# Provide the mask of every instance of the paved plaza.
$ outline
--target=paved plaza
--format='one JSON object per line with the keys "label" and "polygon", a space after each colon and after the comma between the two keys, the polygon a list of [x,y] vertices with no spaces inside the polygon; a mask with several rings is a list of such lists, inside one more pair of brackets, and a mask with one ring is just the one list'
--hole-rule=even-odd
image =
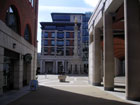
{"label": "paved plaza", "polygon": [[[14,101],[9,103],[8,105],[105,105],[103,104],[110,105],[132,105],[132,102],[124,100],[123,98],[116,96],[113,94],[109,92],[103,91],[103,87],[98,87],[92,86],[88,84],[88,77],[86,76],[67,76],[66,81],[67,82],[59,82],[58,77],[58,75],[42,75],[38,76],[39,85],[39,89],[36,91],[32,91],[30,92],[28,87],[27,87],[19,93],[23,95],[21,96],[16,96],[20,98],[17,99],[15,95],[16,100],[13,98]],[[119,80],[120,79],[117,79],[117,83],[120,83]],[[6,103],[2,102],[3,104],[1,105],[6,105]],[[134,103],[138,105],[140,103]],[[12,98],[10,97],[9,97],[10,100]],[[0,101],[2,101],[1,98]],[[123,81],[122,79],[121,81]],[[7,99],[8,101],[8,97]],[[24,93],[26,94],[23,94]]]}

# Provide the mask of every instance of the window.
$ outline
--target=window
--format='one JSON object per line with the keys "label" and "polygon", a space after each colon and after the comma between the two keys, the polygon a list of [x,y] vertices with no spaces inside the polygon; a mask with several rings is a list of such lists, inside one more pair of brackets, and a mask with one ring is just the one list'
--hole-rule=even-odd
{"label": "window", "polygon": [[55,45],[55,41],[53,40],[51,40],[51,45],[54,46]]}
{"label": "window", "polygon": [[59,46],[64,46],[64,41],[59,41],[58,39],[57,44]]}
{"label": "window", "polygon": [[48,48],[46,47],[44,47],[44,55],[48,55]]}
{"label": "window", "polygon": [[56,48],[52,47],[51,47],[50,51],[51,49],[50,54],[53,55],[55,54],[55,49]]}
{"label": "window", "polygon": [[57,26],[57,30],[64,30],[64,27],[59,26],[58,28]]}
{"label": "window", "polygon": [[51,38],[55,38],[55,33],[53,31],[51,34]]}
{"label": "window", "polygon": [[30,4],[31,2],[32,8],[34,4],[34,0],[29,0]]}
{"label": "window", "polygon": [[48,38],[48,32],[45,32],[44,34],[44,38]]}
{"label": "window", "polygon": [[88,36],[84,36],[82,39],[83,44],[84,43],[88,42],[89,38]]}
{"label": "window", "polygon": [[66,42],[66,46],[70,46],[70,40],[67,40]]}
{"label": "window", "polygon": [[63,56],[64,54],[64,48],[57,48],[57,55],[59,56]]}
{"label": "window", "polygon": [[70,32],[66,32],[66,38],[70,38]]}
{"label": "window", "polygon": [[29,25],[26,25],[26,27],[24,33],[24,39],[31,43],[31,34],[29,29]]}
{"label": "window", "polygon": [[71,55],[70,52],[71,49],[70,48],[66,48],[66,56],[70,56]]}
{"label": "window", "polygon": [[46,26],[45,29],[48,30],[56,30],[56,26]]}
{"label": "window", "polygon": [[74,30],[74,27],[72,26],[65,26],[65,30]]}
{"label": "window", "polygon": [[62,32],[58,32],[57,34],[57,38],[64,38],[64,33]]}
{"label": "window", "polygon": [[54,21],[70,21],[70,15],[52,15]]}
{"label": "window", "polygon": [[48,46],[48,40],[44,40],[44,46]]}
{"label": "window", "polygon": [[6,17],[5,18],[7,26],[8,26],[14,31],[19,34],[20,34],[20,28],[19,27],[20,23],[18,13],[15,7],[14,6],[10,6],[7,11],[6,13]]}

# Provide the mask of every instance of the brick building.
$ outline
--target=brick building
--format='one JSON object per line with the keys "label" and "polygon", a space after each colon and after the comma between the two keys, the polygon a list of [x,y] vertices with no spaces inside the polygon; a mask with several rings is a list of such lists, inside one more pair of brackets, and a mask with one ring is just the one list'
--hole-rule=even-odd
{"label": "brick building", "polygon": [[[40,69],[41,67],[41,73],[51,73],[55,74],[60,73],[61,69],[60,65],[61,66],[63,66],[63,71],[70,74],[72,73],[75,74],[87,73],[88,71],[87,67],[88,67],[88,42],[88,35],[89,37],[88,30],[88,23],[87,23],[90,17],[91,13],[84,13],[86,14],[80,13],[51,13],[53,22],[41,22],[42,35],[41,56],[41,64]],[[75,25],[75,19],[77,19],[77,23]]]}
{"label": "brick building", "polygon": [[37,44],[37,23],[38,17],[37,19],[38,13],[38,0],[0,0],[0,94],[2,94],[7,91],[15,89],[19,89],[28,84],[31,79],[35,79],[36,70]]}

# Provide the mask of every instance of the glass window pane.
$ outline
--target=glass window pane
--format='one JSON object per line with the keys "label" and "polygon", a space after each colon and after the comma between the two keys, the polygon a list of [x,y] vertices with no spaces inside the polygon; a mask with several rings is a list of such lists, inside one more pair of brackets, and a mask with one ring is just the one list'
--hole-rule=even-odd
{"label": "glass window pane", "polygon": [[58,32],[57,34],[57,38],[64,38],[64,33],[62,32]]}
{"label": "glass window pane", "polygon": [[59,46],[64,46],[64,41],[59,41],[58,39],[57,44]]}
{"label": "glass window pane", "polygon": [[66,32],[66,38],[70,38],[70,32]]}
{"label": "glass window pane", "polygon": [[48,46],[48,40],[44,40],[44,46]]}
{"label": "glass window pane", "polygon": [[66,46],[70,46],[70,40],[67,40],[66,42]]}
{"label": "glass window pane", "polygon": [[57,55],[59,56],[63,56],[64,54],[64,48],[57,48]]}
{"label": "glass window pane", "polygon": [[54,46],[55,45],[55,41],[53,40],[51,40],[51,45]]}
{"label": "glass window pane", "polygon": [[53,31],[51,34],[51,38],[55,38],[55,33]]}
{"label": "glass window pane", "polygon": [[44,34],[44,38],[48,38],[48,32],[45,32]]}

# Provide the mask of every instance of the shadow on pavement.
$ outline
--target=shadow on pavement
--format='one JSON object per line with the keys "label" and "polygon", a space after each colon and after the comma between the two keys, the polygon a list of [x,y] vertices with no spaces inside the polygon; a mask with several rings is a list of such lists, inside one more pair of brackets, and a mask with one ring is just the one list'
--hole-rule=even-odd
{"label": "shadow on pavement", "polygon": [[33,91],[28,94],[9,104],[7,105],[133,105],[131,104],[126,103],[110,100],[94,97],[83,95],[75,93],[65,91],[56,89],[49,87],[40,86],[38,90],[37,91]]}

